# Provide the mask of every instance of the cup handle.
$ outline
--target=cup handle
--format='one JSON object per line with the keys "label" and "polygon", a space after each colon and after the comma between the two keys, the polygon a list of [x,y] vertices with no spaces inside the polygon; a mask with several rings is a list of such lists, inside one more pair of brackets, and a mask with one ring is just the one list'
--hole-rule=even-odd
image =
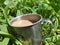
{"label": "cup handle", "polygon": [[52,21],[48,19],[45,19],[41,21],[44,22],[45,22],[49,24],[50,26],[50,30],[45,34],[43,35],[42,33],[42,37],[47,37],[50,33],[52,29]]}

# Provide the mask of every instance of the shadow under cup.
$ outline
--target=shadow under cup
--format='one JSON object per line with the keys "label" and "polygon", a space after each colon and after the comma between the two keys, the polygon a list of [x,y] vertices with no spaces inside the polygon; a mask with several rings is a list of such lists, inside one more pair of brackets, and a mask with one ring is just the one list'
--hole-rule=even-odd
{"label": "shadow under cup", "polygon": [[[9,24],[13,29],[14,27],[14,31],[17,37],[19,38],[21,36],[26,40],[28,40],[32,38],[32,39],[36,38],[34,39],[39,39],[39,37],[41,41],[41,39],[40,26],[39,27],[40,23],[42,17],[37,14],[25,14],[17,17],[16,17],[9,22]],[[34,24],[32,25],[22,27],[20,26],[21,27],[17,26],[12,26],[12,24],[15,20],[16,22],[18,20],[28,20],[32,22]],[[19,22],[18,21],[18,23],[19,23]]]}

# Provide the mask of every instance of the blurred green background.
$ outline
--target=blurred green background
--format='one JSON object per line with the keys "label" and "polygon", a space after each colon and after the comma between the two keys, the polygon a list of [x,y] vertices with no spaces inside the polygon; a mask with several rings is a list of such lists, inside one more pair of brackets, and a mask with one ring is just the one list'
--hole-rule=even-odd
{"label": "blurred green background", "polygon": [[[52,21],[53,27],[51,30],[51,32],[49,36],[45,38],[43,38],[44,45],[60,45],[60,0],[0,0],[0,45],[18,45],[18,44],[22,45],[21,42],[16,39],[13,35],[14,34],[9,33],[7,27],[8,29],[8,23],[11,19],[15,17],[23,14],[30,13],[38,14],[43,15],[41,16],[45,19],[50,19]],[[44,33],[48,32],[49,28],[46,28],[45,29],[46,24],[43,24],[42,26],[42,30],[44,30],[43,33]],[[48,25],[46,26],[48,27]],[[12,38],[13,37],[15,38]],[[12,39],[12,40],[11,41],[11,39]]]}

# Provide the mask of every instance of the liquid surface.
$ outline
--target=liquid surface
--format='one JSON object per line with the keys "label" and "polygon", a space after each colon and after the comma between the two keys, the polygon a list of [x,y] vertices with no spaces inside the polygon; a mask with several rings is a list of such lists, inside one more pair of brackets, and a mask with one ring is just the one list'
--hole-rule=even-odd
{"label": "liquid surface", "polygon": [[29,26],[34,24],[28,20],[19,20],[14,22],[13,21],[12,26],[19,26],[23,27],[24,26]]}

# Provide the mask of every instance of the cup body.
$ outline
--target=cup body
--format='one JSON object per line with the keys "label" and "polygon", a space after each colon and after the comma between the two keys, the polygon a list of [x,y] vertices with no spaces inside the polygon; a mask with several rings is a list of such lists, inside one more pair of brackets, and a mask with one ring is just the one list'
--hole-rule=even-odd
{"label": "cup body", "polygon": [[[40,43],[42,40],[42,32],[40,28],[41,28],[41,26],[42,16],[38,14],[26,14],[16,17],[9,22],[9,27],[10,25],[13,29],[14,27],[14,31],[17,37],[19,38],[19,36],[21,36],[26,40],[27,40],[31,39],[32,45],[40,45]],[[28,20],[32,22],[33,24],[33,25],[21,27],[17,26],[13,26],[11,25],[12,23],[13,22],[18,20]]]}

